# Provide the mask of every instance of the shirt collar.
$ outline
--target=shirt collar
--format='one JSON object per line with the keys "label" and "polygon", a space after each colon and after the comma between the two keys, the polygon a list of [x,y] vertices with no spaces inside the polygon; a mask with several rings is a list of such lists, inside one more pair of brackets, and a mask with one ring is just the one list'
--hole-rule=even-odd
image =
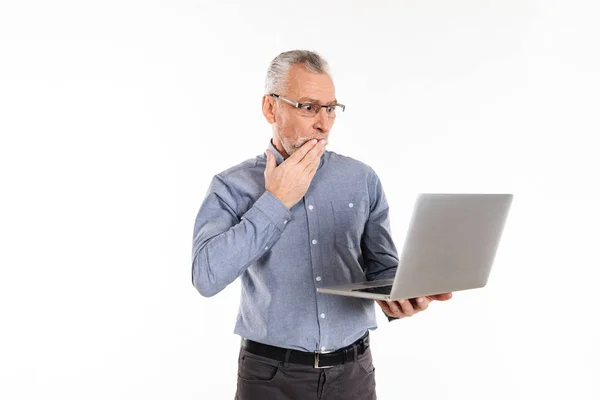
{"label": "shirt collar", "polygon": [[[281,154],[275,147],[272,142],[272,138],[269,142],[268,146],[268,150],[272,152],[276,159],[276,165],[278,166],[285,160],[283,156]],[[324,162],[325,156],[327,155],[327,151],[325,151],[325,152],[321,158],[318,169],[321,168]],[[265,154],[265,161],[266,159],[266,152]]]}
{"label": "shirt collar", "polygon": [[[272,138],[269,142],[268,149],[269,150],[272,152],[276,159],[276,163],[278,167],[284,160],[284,158],[281,154],[275,147],[272,142]],[[266,158],[266,153],[265,156]]]}

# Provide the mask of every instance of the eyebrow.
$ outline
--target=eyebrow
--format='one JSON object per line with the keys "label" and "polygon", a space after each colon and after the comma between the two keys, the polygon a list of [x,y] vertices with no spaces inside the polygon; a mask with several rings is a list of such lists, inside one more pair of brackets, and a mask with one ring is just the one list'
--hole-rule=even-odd
{"label": "eyebrow", "polygon": [[[303,103],[307,102],[315,104],[320,104],[318,100],[312,98],[306,97],[301,97],[298,101],[299,103]],[[324,105],[333,105],[338,103],[337,99],[334,100]]]}

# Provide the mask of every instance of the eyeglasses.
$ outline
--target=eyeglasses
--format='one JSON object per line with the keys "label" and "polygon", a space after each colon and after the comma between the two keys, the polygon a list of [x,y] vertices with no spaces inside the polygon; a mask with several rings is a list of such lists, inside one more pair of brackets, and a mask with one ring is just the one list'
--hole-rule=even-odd
{"label": "eyeglasses", "polygon": [[275,93],[271,93],[270,96],[283,101],[295,107],[300,111],[300,115],[308,117],[312,117],[317,116],[321,108],[325,108],[327,114],[329,118],[335,118],[337,109],[341,109],[342,112],[345,111],[345,105],[342,104],[322,105],[311,103],[298,103],[283,97]]}

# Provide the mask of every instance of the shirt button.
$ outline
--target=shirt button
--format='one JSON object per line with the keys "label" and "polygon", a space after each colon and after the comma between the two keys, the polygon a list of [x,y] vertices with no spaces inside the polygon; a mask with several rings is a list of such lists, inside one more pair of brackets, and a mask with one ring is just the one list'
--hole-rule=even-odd
{"label": "shirt button", "polygon": [[316,239],[313,239],[312,242],[313,245],[316,245],[318,243]]}
{"label": "shirt button", "polygon": [[270,248],[267,246],[266,245],[265,250],[268,250]]}
{"label": "shirt button", "polygon": [[316,281],[320,281],[319,282],[323,279],[319,276],[317,276],[316,279]]}
{"label": "shirt button", "polygon": [[284,226],[285,225],[289,222],[288,221],[287,219],[283,221]]}
{"label": "shirt button", "polygon": [[326,347],[324,346],[322,346],[321,349],[321,351],[326,351]]}
{"label": "shirt button", "polygon": [[325,318],[325,314],[323,313],[321,313],[320,316],[323,320]]}
{"label": "shirt button", "polygon": [[314,206],[313,208],[313,205],[310,205],[308,206],[309,210],[313,210]]}
{"label": "shirt button", "polygon": [[354,207],[354,204],[353,203],[349,203],[349,207],[352,208]]}

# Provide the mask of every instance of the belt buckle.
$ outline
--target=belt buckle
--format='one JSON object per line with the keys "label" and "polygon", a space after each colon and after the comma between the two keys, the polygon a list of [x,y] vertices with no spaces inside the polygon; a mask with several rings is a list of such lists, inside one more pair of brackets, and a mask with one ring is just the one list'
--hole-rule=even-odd
{"label": "belt buckle", "polygon": [[314,354],[314,368],[321,369],[325,369],[335,367],[333,366],[319,366],[319,355],[321,354],[325,354],[335,352],[333,351],[315,351]]}

